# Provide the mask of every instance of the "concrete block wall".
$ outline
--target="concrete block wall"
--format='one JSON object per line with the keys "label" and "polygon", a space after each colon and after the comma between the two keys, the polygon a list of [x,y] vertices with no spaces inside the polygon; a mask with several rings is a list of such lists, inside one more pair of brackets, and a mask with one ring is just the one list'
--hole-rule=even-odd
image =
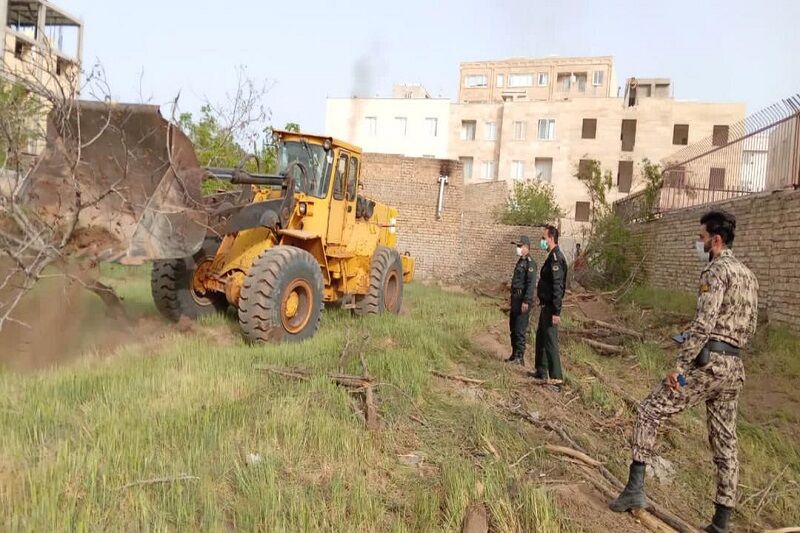
{"label": "concrete block wall", "polygon": [[699,218],[710,209],[725,209],[737,217],[737,234],[732,248],[735,255],[751,268],[759,280],[759,306],[764,317],[773,322],[787,326],[796,331],[800,331],[800,238],[800,191],[785,190],[768,193],[763,193],[703,206],[669,212],[658,220],[632,225],[633,232],[641,236],[647,253],[645,266],[650,284],[659,287],[696,292],[703,263],[695,257],[694,246],[699,228]]}

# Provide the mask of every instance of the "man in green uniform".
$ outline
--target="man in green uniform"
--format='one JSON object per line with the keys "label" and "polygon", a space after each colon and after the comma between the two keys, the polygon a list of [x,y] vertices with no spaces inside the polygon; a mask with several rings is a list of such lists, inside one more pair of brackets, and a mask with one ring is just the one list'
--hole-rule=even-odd
{"label": "man in green uniform", "polygon": [[612,510],[621,512],[644,507],[646,503],[644,490],[645,466],[653,457],[656,435],[662,421],[702,401],[706,403],[708,437],[717,471],[716,482],[715,515],[705,531],[716,533],[728,533],[728,521],[735,503],[738,474],[736,420],[738,399],[745,377],[744,368],[739,352],[752,338],[756,330],[758,281],[752,272],[734,256],[730,248],[735,236],[736,220],[732,215],[719,211],[712,211],[701,217],[696,252],[706,263],[701,274],[695,317],[687,332],[675,339],[682,343],[675,367],[639,406],[632,442],[633,459],[626,488],[610,505]]}
{"label": "man in green uniform", "polygon": [[563,298],[565,293],[567,272],[568,267],[566,259],[558,245],[559,232],[557,228],[551,225],[546,225],[543,230],[540,242],[540,248],[549,252],[541,270],[537,290],[539,301],[541,307],[535,342],[535,378],[543,380],[551,379],[557,388],[563,380],[560,360],[558,330]]}
{"label": "man in green uniform", "polygon": [[524,365],[524,357],[526,345],[526,334],[529,326],[530,310],[533,305],[533,288],[536,282],[536,264],[530,256],[530,239],[526,236],[522,236],[516,241],[512,242],[516,247],[516,252],[519,258],[515,266],[511,283],[511,289],[509,321],[512,350],[512,354],[507,361],[513,363]]}

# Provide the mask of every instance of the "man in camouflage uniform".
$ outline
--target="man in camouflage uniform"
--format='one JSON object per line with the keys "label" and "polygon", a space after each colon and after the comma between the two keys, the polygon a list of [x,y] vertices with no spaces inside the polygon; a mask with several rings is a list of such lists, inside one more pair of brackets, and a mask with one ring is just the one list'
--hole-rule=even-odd
{"label": "man in camouflage uniform", "polygon": [[632,438],[632,461],[627,485],[619,497],[610,504],[612,510],[621,512],[644,507],[646,503],[644,489],[645,465],[653,457],[657,431],[662,421],[702,401],[706,402],[708,437],[717,471],[716,480],[715,516],[706,531],[717,533],[729,531],[728,522],[735,502],[738,473],[736,422],[738,397],[745,379],[744,367],[738,351],[751,340],[756,328],[758,282],[752,272],[734,256],[729,247],[734,239],[736,220],[731,214],[713,210],[701,218],[701,228],[696,248],[699,256],[707,255],[710,260],[701,273],[696,315],[690,327],[679,340],[681,345],[675,370],[640,404]]}

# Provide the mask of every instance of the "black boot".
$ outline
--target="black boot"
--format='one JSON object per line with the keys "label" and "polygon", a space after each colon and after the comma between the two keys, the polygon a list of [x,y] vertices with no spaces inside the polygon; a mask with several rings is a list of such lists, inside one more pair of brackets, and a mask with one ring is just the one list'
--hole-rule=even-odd
{"label": "black boot", "polygon": [[644,463],[633,461],[630,466],[628,482],[621,494],[609,504],[611,510],[617,512],[623,512],[646,507],[646,498],[644,490],[644,483],[646,467]]}
{"label": "black boot", "polygon": [[519,358],[519,356],[515,353],[517,352],[512,352],[511,356],[504,361],[510,363],[516,362]]}
{"label": "black boot", "polygon": [[704,531],[711,533],[729,533],[729,527],[728,523],[733,509],[730,507],[715,503],[715,513],[711,524],[706,527]]}

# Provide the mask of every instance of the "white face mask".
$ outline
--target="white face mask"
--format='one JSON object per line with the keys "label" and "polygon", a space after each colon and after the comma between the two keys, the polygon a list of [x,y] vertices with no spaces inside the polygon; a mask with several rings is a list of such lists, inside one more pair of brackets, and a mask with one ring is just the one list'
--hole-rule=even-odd
{"label": "white face mask", "polygon": [[710,259],[710,253],[705,251],[705,245],[702,240],[698,240],[695,244],[695,249],[697,256],[701,261],[708,262]]}
{"label": "white face mask", "polygon": [[522,252],[522,248],[521,246],[517,246],[516,249],[516,255],[521,257],[523,255]]}

